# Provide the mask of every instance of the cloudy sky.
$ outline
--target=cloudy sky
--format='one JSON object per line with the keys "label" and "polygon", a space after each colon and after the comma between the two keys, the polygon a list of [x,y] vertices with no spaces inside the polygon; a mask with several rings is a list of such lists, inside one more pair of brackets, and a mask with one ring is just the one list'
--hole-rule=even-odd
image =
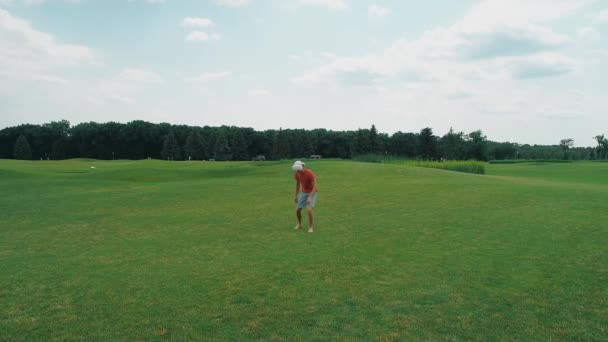
{"label": "cloudy sky", "polygon": [[574,138],[576,146],[593,145],[593,136],[608,132],[608,3],[604,0],[376,0],[0,0],[0,127],[65,119],[74,124],[85,121],[130,121],[136,119],[194,125],[235,125],[261,129],[280,128],[325,128],[339,130],[366,128],[375,124],[381,132],[416,131],[428,126],[441,136],[451,127],[458,131],[483,130],[491,140],[553,144],[564,138]]}

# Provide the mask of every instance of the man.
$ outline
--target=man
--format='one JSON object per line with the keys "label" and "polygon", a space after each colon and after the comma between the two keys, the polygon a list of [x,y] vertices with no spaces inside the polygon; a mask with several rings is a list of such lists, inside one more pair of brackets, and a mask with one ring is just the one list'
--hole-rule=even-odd
{"label": "man", "polygon": [[[305,168],[305,163],[297,160],[292,167],[293,171],[295,171],[296,187],[295,198],[294,200],[297,205],[296,215],[297,217],[298,223],[294,229],[298,230],[302,228],[302,217],[301,212],[303,208],[307,208],[309,227],[308,233],[312,233],[314,231],[313,224],[313,218],[314,208],[316,203],[318,190],[315,174],[310,170]],[[300,188],[302,192],[300,194]]]}

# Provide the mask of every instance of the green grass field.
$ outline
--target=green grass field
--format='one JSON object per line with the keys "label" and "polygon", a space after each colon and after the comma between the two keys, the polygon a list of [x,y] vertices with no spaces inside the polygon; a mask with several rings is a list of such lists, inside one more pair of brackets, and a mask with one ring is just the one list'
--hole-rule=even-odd
{"label": "green grass field", "polygon": [[312,162],[308,165],[317,173],[320,190],[314,234],[294,231],[293,176],[288,163],[234,163],[135,161],[100,161],[28,162],[1,160],[0,171],[0,340],[262,340],[608,340],[608,163],[529,163],[486,166],[486,176],[398,165],[334,161]]}

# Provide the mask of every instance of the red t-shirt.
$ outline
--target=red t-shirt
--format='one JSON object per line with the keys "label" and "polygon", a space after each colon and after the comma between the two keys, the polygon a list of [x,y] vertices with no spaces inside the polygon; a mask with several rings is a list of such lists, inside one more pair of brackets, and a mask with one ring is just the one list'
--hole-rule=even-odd
{"label": "red t-shirt", "polygon": [[313,191],[315,181],[316,177],[314,173],[310,170],[306,169],[301,172],[296,172],[295,175],[295,179],[301,184],[301,188],[302,192],[309,193]]}

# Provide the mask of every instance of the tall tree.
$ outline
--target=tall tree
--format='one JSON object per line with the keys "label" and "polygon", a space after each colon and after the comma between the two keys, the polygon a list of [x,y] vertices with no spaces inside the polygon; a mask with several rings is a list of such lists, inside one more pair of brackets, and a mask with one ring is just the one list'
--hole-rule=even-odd
{"label": "tall tree", "polygon": [[[452,131],[440,138],[433,136],[431,128],[418,133],[407,133],[397,132],[390,137],[377,131],[375,125],[368,129],[349,131],[329,131],[325,129],[306,130],[298,129],[256,131],[250,128],[226,127],[194,127],[164,123],[155,124],[143,121],[133,121],[125,124],[113,122],[100,123],[86,122],[72,127],[64,120],[39,125],[27,124],[0,129],[0,158],[14,158],[16,140],[21,135],[27,137],[32,159],[45,158],[61,159],[71,157],[106,159],[120,159],[165,158],[181,159],[185,154],[199,160],[213,158],[218,151],[219,159],[243,159],[247,156],[264,155],[269,158],[273,158],[305,157],[311,154],[320,154],[326,157],[350,158],[355,155],[369,153],[382,153],[386,150],[392,154],[414,158],[432,159],[442,157],[453,159],[519,158],[524,159],[599,159],[608,158],[608,141],[604,135],[596,136],[597,146],[589,147],[574,147],[570,144],[540,145],[521,145],[514,143],[502,143],[489,141],[481,132],[468,135]],[[196,156],[200,149],[195,131],[201,135],[203,156]],[[243,134],[245,145],[238,135],[239,131]],[[167,139],[171,131],[174,139]],[[221,131],[225,138],[218,138]],[[162,155],[166,142],[167,148]],[[243,146],[247,146],[245,154]]]}
{"label": "tall tree", "polygon": [[432,129],[427,127],[420,131],[419,138],[419,146],[420,156],[422,159],[429,160],[434,159],[436,155],[437,146],[436,138],[433,134]]}
{"label": "tall tree", "polygon": [[237,128],[232,141],[232,151],[233,157],[232,155],[233,160],[237,161],[241,160],[249,160],[249,155],[248,146],[243,133],[241,130]]}
{"label": "tall tree", "polygon": [[226,138],[225,129],[219,129],[214,147],[214,159],[218,161],[227,161],[232,160],[232,154],[231,149],[228,143],[228,139]]}
{"label": "tall tree", "polygon": [[51,137],[55,140],[62,137],[68,137],[70,132],[70,122],[66,120],[61,120],[59,121],[53,121],[49,123],[43,124],[43,128],[49,131]]}
{"label": "tall tree", "polygon": [[597,159],[606,159],[608,156],[608,139],[605,138],[605,135],[600,135],[594,137],[594,138],[597,142],[596,153]]}
{"label": "tall tree", "polygon": [[569,159],[569,149],[573,146],[574,142],[574,140],[570,138],[566,138],[561,140],[559,145],[563,152],[563,158],[564,160]]}
{"label": "tall tree", "polygon": [[491,158],[496,160],[515,159],[518,157],[517,150],[517,144],[512,143],[508,142],[499,143],[491,142],[489,148],[491,152]]}
{"label": "tall tree", "polygon": [[414,158],[417,156],[418,152],[417,153],[419,143],[417,135],[413,133],[404,133],[400,131],[393,134],[389,141],[389,151],[391,154],[408,157],[409,158]]}
{"label": "tall tree", "polygon": [[353,145],[354,154],[357,155],[372,153],[372,147],[370,139],[370,132],[365,129],[358,129],[354,137]]}
{"label": "tall tree", "polygon": [[14,157],[15,159],[24,160],[31,160],[32,158],[32,153],[30,145],[26,137],[22,134],[17,138],[17,139],[15,143],[14,150]]}
{"label": "tall tree", "polygon": [[273,145],[272,154],[274,159],[282,159],[290,157],[290,148],[289,144],[288,139],[285,132],[280,128],[278,132],[277,131],[274,138]]}
{"label": "tall tree", "polygon": [[451,126],[449,132],[441,138],[440,142],[441,152],[442,157],[448,160],[458,160],[463,158],[464,153],[463,149],[464,141],[464,133],[462,132],[455,133]]}
{"label": "tall tree", "polygon": [[376,153],[382,153],[381,148],[377,130],[374,124],[372,126],[369,132],[370,152],[375,154]]}
{"label": "tall tree", "polygon": [[58,139],[53,143],[50,158],[54,160],[62,160],[66,158],[67,157],[68,147],[68,139],[63,137]]}
{"label": "tall tree", "polygon": [[217,139],[219,128],[215,128],[204,126],[202,133],[203,143],[205,147],[206,156],[202,159],[213,159],[215,152],[215,146]]}
{"label": "tall tree", "polygon": [[325,129],[315,129],[314,131],[316,143],[315,155],[316,153],[325,157],[335,157],[334,152],[335,148],[333,138],[332,140],[331,132],[329,132]]}
{"label": "tall tree", "polygon": [[274,136],[274,134],[269,131],[264,132],[254,132],[251,138],[252,142],[250,148],[251,156],[258,156],[262,155],[266,158],[271,158],[270,153],[272,148],[272,144]]}
{"label": "tall tree", "polygon": [[203,160],[205,155],[205,148],[203,144],[202,137],[198,129],[193,129],[188,136],[185,143],[184,148],[184,155],[186,159]]}
{"label": "tall tree", "polygon": [[477,160],[484,161],[488,160],[488,153],[487,138],[483,134],[481,130],[477,130],[468,134],[467,138],[468,148],[468,157]]}
{"label": "tall tree", "polygon": [[306,130],[302,130],[300,137],[299,146],[300,144],[300,152],[298,156],[299,157],[306,157],[306,158],[313,154],[314,154],[314,149],[311,138],[311,134],[307,131]]}
{"label": "tall tree", "polygon": [[181,150],[173,131],[170,131],[165,138],[163,145],[163,148],[161,152],[161,158],[169,160],[181,160]]}
{"label": "tall tree", "polygon": [[333,139],[333,155],[330,157],[335,157],[345,159],[352,157],[351,144],[349,141],[350,137],[342,132],[334,132]]}

